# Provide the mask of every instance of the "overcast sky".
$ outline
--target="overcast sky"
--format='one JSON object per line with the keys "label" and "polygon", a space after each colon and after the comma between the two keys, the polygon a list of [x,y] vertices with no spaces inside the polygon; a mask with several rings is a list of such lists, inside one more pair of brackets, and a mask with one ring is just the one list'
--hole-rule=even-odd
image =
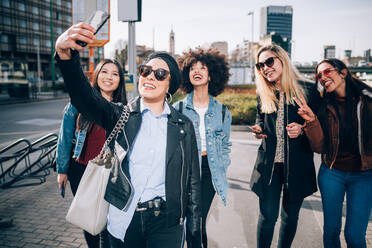
{"label": "overcast sky", "polygon": [[[142,22],[136,23],[136,45],[145,45],[152,48],[154,42],[156,50],[169,50],[169,34],[172,27],[175,33],[175,48],[178,55],[189,48],[217,41],[227,41],[230,52],[245,39],[251,39],[251,16],[247,16],[248,11],[254,11],[254,42],[259,40],[260,8],[269,5],[291,5],[293,9],[293,27],[292,38],[294,42],[292,60],[302,62],[320,61],[322,54],[323,45],[336,45],[336,57],[343,57],[344,49],[352,49],[352,56],[363,56],[363,51],[372,48],[372,0],[248,0],[142,0]],[[105,47],[106,56],[110,56],[118,39],[127,40],[128,36],[127,23],[117,21],[117,0],[111,0],[111,40]]]}

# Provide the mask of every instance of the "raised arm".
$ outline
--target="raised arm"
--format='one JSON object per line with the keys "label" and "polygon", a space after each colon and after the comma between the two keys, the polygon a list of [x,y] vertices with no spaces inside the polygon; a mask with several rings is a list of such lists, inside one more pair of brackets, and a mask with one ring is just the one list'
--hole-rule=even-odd
{"label": "raised arm", "polygon": [[83,50],[84,48],[76,44],[76,40],[81,40],[89,43],[93,42],[94,36],[93,37],[94,30],[91,26],[83,23],[80,23],[72,26],[58,37],[56,44],[56,59],[63,76],[65,84],[71,98],[71,103],[88,119],[103,127],[106,131],[110,132],[120,114],[119,106],[111,103],[104,99],[96,89],[92,88],[87,77],[86,76],[81,67],[79,54],[78,50]]}

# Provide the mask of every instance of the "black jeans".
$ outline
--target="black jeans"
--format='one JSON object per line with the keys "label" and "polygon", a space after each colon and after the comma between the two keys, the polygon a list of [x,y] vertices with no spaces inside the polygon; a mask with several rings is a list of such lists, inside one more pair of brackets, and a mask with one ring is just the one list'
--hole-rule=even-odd
{"label": "black jeans", "polygon": [[[215,190],[213,186],[210,169],[209,167],[208,160],[207,156],[202,156],[202,161],[201,168],[202,166],[201,185],[201,206],[202,228],[202,246],[203,248],[207,248],[207,243],[208,245],[207,239],[206,224],[206,220],[215,194]],[[192,242],[190,238],[187,237],[191,237],[190,236],[186,230],[186,235],[187,247],[190,248],[192,247]]]}
{"label": "black jeans", "polygon": [[[86,165],[81,164],[77,162],[73,159],[71,159],[71,160],[68,172],[68,180],[69,180],[72,193],[75,196],[79,184],[84,172],[86,168]],[[94,236],[87,232],[83,230],[84,237],[89,248],[108,248],[110,247],[108,237],[108,233],[106,229],[104,231],[99,234]]]}
{"label": "black jeans", "polygon": [[259,205],[260,211],[257,228],[257,247],[262,248],[270,248],[273,236],[275,224],[278,217],[280,205],[280,197],[283,187],[283,195],[281,213],[281,223],[279,235],[278,246],[280,248],[290,248],[296,232],[299,213],[303,200],[292,202],[288,200],[288,190],[283,186],[284,164],[276,163],[273,174],[271,185],[269,185],[265,192],[264,197],[259,199]]}
{"label": "black jeans", "polygon": [[109,233],[109,237],[111,245],[111,248],[179,248],[183,247],[184,239],[184,225],[176,225],[169,228],[167,224],[167,217],[164,203],[159,215],[155,217],[153,209],[139,212],[135,212],[130,224],[125,234],[124,243],[119,239],[117,239]]}

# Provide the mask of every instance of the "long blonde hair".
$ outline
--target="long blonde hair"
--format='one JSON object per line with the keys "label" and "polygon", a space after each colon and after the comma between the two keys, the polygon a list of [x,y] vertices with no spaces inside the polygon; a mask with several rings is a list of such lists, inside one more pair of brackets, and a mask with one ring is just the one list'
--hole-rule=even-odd
{"label": "long blonde hair", "polygon": [[[258,62],[259,57],[262,52],[269,51],[273,53],[281,62],[282,66],[282,73],[279,80],[282,89],[285,94],[286,104],[294,104],[293,97],[298,97],[300,95],[306,96],[303,89],[297,81],[310,81],[301,75],[298,71],[291,63],[289,57],[284,49],[279,46],[274,44],[272,44],[261,47],[256,56],[256,61]],[[257,89],[256,92],[260,99],[261,103],[261,111],[264,113],[272,113],[277,111],[278,100],[275,94],[275,85],[267,80],[257,68],[255,68],[256,82]]]}

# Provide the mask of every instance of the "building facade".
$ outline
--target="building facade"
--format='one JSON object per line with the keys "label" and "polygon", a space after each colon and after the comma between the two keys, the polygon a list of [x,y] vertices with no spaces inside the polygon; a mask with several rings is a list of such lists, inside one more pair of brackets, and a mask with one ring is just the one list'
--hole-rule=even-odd
{"label": "building facade", "polygon": [[[52,68],[51,63],[52,49],[58,36],[72,25],[72,0],[0,0],[0,58],[2,71],[12,68],[16,71],[18,63],[25,67],[27,80],[38,78],[39,74],[41,79],[48,81],[52,79]],[[86,51],[81,54],[83,64],[87,69],[88,59],[88,52]],[[57,74],[55,78],[59,78],[58,71]]]}
{"label": "building facade", "polygon": [[[324,56],[323,57],[324,59],[335,58],[336,56],[336,49],[335,45],[325,45],[324,48],[323,52]],[[351,56],[351,51],[350,54]]]}
{"label": "building facade", "polygon": [[170,33],[169,40],[169,53],[173,56],[175,56],[175,34],[172,28]]}
{"label": "building facade", "polygon": [[266,39],[269,35],[276,37],[275,40],[273,38],[272,41],[279,45],[291,55],[292,34],[292,30],[293,10],[291,6],[275,6],[269,5],[271,6],[262,7],[260,15],[260,39]]}
{"label": "building facade", "polygon": [[228,57],[228,43],[225,41],[216,41],[218,42],[213,42],[210,47],[213,49],[217,49],[220,53],[221,54],[226,56],[227,59]]}

